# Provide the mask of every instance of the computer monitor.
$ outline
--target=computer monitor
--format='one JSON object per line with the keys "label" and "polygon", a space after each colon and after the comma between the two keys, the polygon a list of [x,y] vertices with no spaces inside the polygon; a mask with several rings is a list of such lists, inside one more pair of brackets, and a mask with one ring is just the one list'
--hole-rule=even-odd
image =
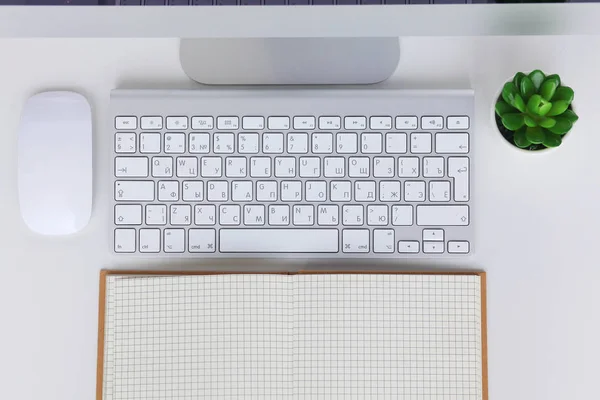
{"label": "computer monitor", "polygon": [[[552,3],[591,2],[584,0],[529,2],[535,4],[497,4],[525,2],[505,0],[0,0],[3,5],[68,5],[72,7],[0,7],[0,37],[180,37],[180,59],[183,70],[193,80],[208,84],[368,84],[383,81],[395,72],[401,55],[399,37],[414,36],[581,34],[598,34],[600,30],[596,17],[600,11],[600,4],[548,4]],[[93,7],[75,7],[79,5],[97,6]]]}

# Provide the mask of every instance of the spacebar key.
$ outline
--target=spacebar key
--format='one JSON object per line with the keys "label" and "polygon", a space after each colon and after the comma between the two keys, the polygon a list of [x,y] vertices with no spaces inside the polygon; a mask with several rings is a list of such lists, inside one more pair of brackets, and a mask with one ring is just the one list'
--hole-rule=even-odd
{"label": "spacebar key", "polygon": [[220,252],[225,253],[332,253],[338,252],[338,229],[221,229],[219,235],[219,242]]}

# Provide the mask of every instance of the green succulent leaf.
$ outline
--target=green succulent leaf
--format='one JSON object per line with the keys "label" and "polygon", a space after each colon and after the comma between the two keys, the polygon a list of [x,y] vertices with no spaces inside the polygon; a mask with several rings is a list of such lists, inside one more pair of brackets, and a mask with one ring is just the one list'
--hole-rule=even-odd
{"label": "green succulent leaf", "polygon": [[558,147],[562,142],[562,136],[560,135],[555,134],[551,132],[546,131],[544,139],[542,143],[545,146],[550,148],[554,147]]}
{"label": "green succulent leaf", "polygon": [[525,132],[526,136],[526,137],[531,143],[535,144],[539,144],[543,142],[545,135],[543,129],[539,127],[527,127]]}
{"label": "green succulent leaf", "polygon": [[564,117],[573,123],[577,121],[579,117],[577,116],[575,112],[569,109],[567,109],[562,115],[561,113],[561,117]]}
{"label": "green succulent leaf", "polygon": [[554,95],[556,90],[560,85],[560,79],[558,75],[552,75],[547,77],[540,87],[540,94],[545,100],[550,101]]}
{"label": "green succulent leaf", "polygon": [[525,124],[524,119],[524,115],[519,113],[507,113],[509,114],[505,114],[502,118],[502,122],[505,127],[509,130],[511,131],[515,131],[522,127]]}
{"label": "green succulent leaf", "polygon": [[552,108],[552,104],[548,102],[544,99],[538,94],[534,94],[529,100],[527,104],[527,108],[532,114],[542,116],[546,115]]}
{"label": "green succulent leaf", "polygon": [[516,86],[511,82],[507,82],[504,86],[502,92],[502,97],[506,103],[514,107],[521,112],[525,112],[525,105],[523,99],[519,93]]}
{"label": "green succulent leaf", "polygon": [[563,135],[567,133],[572,127],[572,123],[567,117],[560,115],[562,116],[558,116],[555,118],[556,122],[556,123],[553,127],[549,128],[549,131],[556,134],[561,135]]}
{"label": "green succulent leaf", "polygon": [[520,81],[519,89],[520,89],[521,94],[525,99],[529,98],[534,94],[536,90],[534,85],[531,79],[525,75],[523,75],[523,77]]}
{"label": "green succulent leaf", "polygon": [[538,91],[540,88],[545,78],[545,76],[543,72],[539,70],[534,70],[528,75],[529,77],[532,81],[534,85],[536,91]]}
{"label": "green succulent leaf", "polygon": [[495,109],[497,114],[501,117],[505,114],[508,113],[513,113],[517,111],[515,108],[505,102],[501,100],[499,100],[496,104],[496,105]]}
{"label": "green succulent leaf", "polygon": [[526,126],[533,127],[538,126],[538,124],[535,120],[534,118],[527,114],[524,117],[524,121]]}
{"label": "green succulent leaf", "polygon": [[520,148],[526,148],[531,145],[531,142],[527,139],[526,134],[526,128],[522,128],[515,132],[515,133],[513,137],[513,140],[516,146]]}
{"label": "green succulent leaf", "polygon": [[552,99],[553,102],[558,101],[560,100],[565,101],[570,105],[573,100],[574,96],[574,92],[573,89],[567,86],[561,86],[556,89]]}
{"label": "green succulent leaf", "polygon": [[527,76],[522,72],[517,72],[514,77],[513,80],[514,85],[518,88],[520,88],[521,82],[524,76],[525,77]]}
{"label": "green succulent leaf", "polygon": [[549,128],[553,127],[556,123],[556,121],[554,118],[550,117],[542,117],[539,122],[539,125],[544,128]]}
{"label": "green succulent leaf", "polygon": [[569,107],[569,103],[563,100],[553,101],[551,109],[547,112],[546,116],[556,116],[560,115],[565,112],[568,108]]}

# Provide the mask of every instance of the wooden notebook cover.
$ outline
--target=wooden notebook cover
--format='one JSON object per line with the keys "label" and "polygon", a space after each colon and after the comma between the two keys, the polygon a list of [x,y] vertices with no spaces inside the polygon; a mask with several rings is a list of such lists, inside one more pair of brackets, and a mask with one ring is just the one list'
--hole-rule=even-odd
{"label": "wooden notebook cover", "polygon": [[96,400],[103,400],[104,348],[105,332],[106,279],[108,275],[117,275],[122,276],[127,275],[154,276],[177,275],[196,275],[261,274],[287,275],[308,274],[387,274],[410,275],[476,275],[480,277],[481,281],[481,325],[482,329],[481,333],[482,345],[482,396],[483,400],[489,400],[488,385],[487,330],[487,294],[486,273],[482,271],[478,271],[468,272],[464,271],[458,272],[437,272],[429,271],[425,272],[417,271],[366,271],[362,270],[354,271],[350,270],[346,271],[330,271],[322,270],[314,271],[310,270],[294,272],[233,272],[229,271],[225,272],[203,271],[166,271],[124,270],[102,270],[100,274],[98,332],[97,380]]}

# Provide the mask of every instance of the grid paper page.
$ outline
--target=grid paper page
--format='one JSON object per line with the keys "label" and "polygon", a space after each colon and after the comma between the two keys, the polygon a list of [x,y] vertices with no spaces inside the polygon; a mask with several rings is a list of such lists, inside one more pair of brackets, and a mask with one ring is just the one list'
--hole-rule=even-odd
{"label": "grid paper page", "polygon": [[432,275],[372,275],[366,274],[330,275],[295,275],[294,294],[294,351],[293,355],[294,393],[296,399],[345,399],[482,400],[481,303],[480,276]]}
{"label": "grid paper page", "polygon": [[132,399],[205,399],[211,398],[278,399],[290,397],[292,390],[291,360],[292,356],[291,307],[292,303],[289,277],[282,275],[198,275],[192,276],[140,277],[123,277],[114,281],[113,330],[113,349],[111,381],[104,381],[114,387],[106,389],[104,398],[113,400]]}

